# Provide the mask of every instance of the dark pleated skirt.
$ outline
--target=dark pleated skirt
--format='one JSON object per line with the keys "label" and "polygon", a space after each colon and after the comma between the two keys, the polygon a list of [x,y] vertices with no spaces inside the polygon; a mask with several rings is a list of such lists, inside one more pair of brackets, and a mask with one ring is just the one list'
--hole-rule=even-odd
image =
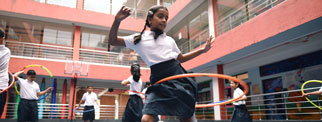
{"label": "dark pleated skirt", "polygon": [[197,94],[197,83],[191,78],[184,78],[176,79],[164,82],[160,84],[153,84],[160,80],[167,77],[187,73],[187,72],[181,65],[179,61],[173,59],[173,60],[166,61],[155,65],[151,66],[151,74],[150,81],[153,85],[148,88],[146,92],[146,99],[143,110],[143,114],[158,115],[177,116],[186,118],[190,118],[193,114],[195,110],[195,106]]}
{"label": "dark pleated skirt", "polygon": [[136,95],[130,95],[130,97],[127,104],[123,114],[122,121],[123,122],[141,122],[142,114],[143,102],[140,96]]}
{"label": "dark pleated skirt", "polygon": [[252,122],[252,118],[249,113],[245,105],[236,105],[235,104],[233,113],[232,117],[231,122]]}

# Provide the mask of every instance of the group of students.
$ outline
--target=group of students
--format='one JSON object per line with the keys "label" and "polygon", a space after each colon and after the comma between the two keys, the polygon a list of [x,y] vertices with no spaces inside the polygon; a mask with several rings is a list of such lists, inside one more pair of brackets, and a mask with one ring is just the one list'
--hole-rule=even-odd
{"label": "group of students", "polygon": [[[145,93],[145,102],[143,103],[141,98],[135,93],[130,93],[130,97],[123,117],[123,121],[138,122],[153,122],[157,120],[157,115],[179,116],[180,122],[190,122],[195,121],[193,116],[197,99],[197,83],[191,78],[183,78],[172,80],[159,84],[154,84],[158,81],[164,78],[175,75],[187,73],[187,72],[181,65],[181,63],[188,61],[204,53],[206,53],[212,48],[213,38],[211,35],[207,40],[205,46],[191,52],[184,54],[182,54],[175,42],[175,40],[164,33],[169,15],[168,9],[163,6],[152,6],[148,11],[143,30],[138,34],[122,37],[117,36],[118,30],[121,22],[131,14],[131,10],[123,6],[116,15],[109,34],[109,44],[116,46],[124,46],[137,52],[144,61],[151,69],[150,81],[152,86],[148,87]],[[18,116],[18,122],[23,122],[27,117],[31,117],[32,121],[37,121],[37,116],[38,112],[33,112],[38,110],[36,108],[38,96],[51,91],[51,87],[42,92],[39,90],[39,86],[34,80],[36,73],[30,69],[27,73],[27,78],[26,80],[16,77],[24,71],[16,73],[15,76],[18,80],[17,82],[20,86],[22,100],[19,105]],[[6,79],[8,70],[8,64],[10,56],[10,51],[4,47],[4,33],[2,32],[0,51],[0,59],[1,75],[0,90],[1,90],[8,86],[8,79]],[[248,122],[252,121],[245,106],[246,95],[242,99],[234,103],[235,108],[231,122]],[[137,91],[141,91],[142,88],[136,87],[143,84],[140,78],[140,74],[136,74],[133,72],[131,77],[127,80],[123,81],[122,84],[130,84],[130,90]],[[84,109],[93,109],[93,101],[98,100],[88,86],[88,93],[84,94],[83,98],[81,102],[85,101],[85,105],[89,105]],[[231,82],[231,85],[234,89],[234,98],[242,94],[242,90],[237,87],[239,83]],[[93,111],[90,115],[85,115],[85,119],[89,118],[93,119]],[[1,94],[1,105],[5,99],[4,94]],[[151,30],[145,31],[147,26]],[[3,104],[0,107],[2,111]]]}
{"label": "group of students", "polygon": [[[38,108],[37,103],[38,97],[47,93],[53,90],[52,86],[43,91],[40,91],[39,85],[35,82],[36,74],[37,73],[33,70],[28,70],[27,72],[26,79],[19,78],[19,75],[23,73],[25,71],[20,71],[14,74],[14,77],[16,81],[16,83],[18,83],[20,87],[20,96],[21,100],[18,107],[18,117],[17,121],[20,122],[30,121],[34,122],[38,121]],[[6,41],[5,40],[6,35],[3,29],[1,27],[0,30],[0,92],[8,88],[9,75],[8,74],[8,68],[10,57],[10,50],[6,47],[5,46]],[[2,115],[6,101],[7,95],[7,91],[5,91],[0,94],[0,116]]]}

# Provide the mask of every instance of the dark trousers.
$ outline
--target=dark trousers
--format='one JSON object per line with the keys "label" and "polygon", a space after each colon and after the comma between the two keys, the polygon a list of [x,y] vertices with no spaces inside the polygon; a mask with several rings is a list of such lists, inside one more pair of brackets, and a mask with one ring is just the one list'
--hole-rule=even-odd
{"label": "dark trousers", "polygon": [[89,121],[95,120],[95,113],[94,106],[86,106],[84,107],[83,120],[91,120]]}
{"label": "dark trousers", "polygon": [[7,95],[7,91],[6,91],[0,94],[0,118],[3,112],[6,101]]}
{"label": "dark trousers", "polygon": [[18,118],[17,122],[27,122],[25,121],[37,122],[38,120],[38,111],[37,100],[33,100],[21,99],[21,100],[18,107]]}

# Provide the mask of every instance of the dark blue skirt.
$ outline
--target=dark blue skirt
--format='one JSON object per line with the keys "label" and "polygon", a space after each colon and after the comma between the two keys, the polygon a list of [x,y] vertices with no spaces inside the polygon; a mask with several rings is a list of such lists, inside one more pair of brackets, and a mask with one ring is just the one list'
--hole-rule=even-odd
{"label": "dark blue skirt", "polygon": [[235,104],[233,113],[232,117],[231,122],[252,122],[252,118],[249,113],[245,105],[236,105]]}
{"label": "dark blue skirt", "polygon": [[153,85],[148,88],[146,92],[146,99],[143,110],[143,114],[157,115],[180,116],[178,117],[190,118],[193,114],[195,110],[195,106],[197,94],[197,83],[191,78],[183,78],[167,81],[160,84],[153,84],[160,80],[167,77],[187,73],[187,72],[181,65],[179,61],[173,59],[168,61],[167,61],[151,66],[151,74],[150,81]]}
{"label": "dark blue skirt", "polygon": [[142,114],[143,102],[140,96],[136,95],[130,95],[130,97],[127,104],[123,114],[122,121],[123,122],[141,122]]}

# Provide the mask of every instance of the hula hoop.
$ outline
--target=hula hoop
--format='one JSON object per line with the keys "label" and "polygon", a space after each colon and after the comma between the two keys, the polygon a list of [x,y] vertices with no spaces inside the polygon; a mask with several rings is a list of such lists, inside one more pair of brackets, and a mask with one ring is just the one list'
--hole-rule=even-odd
{"label": "hula hoop", "polygon": [[[322,83],[322,81],[318,80],[308,80],[310,81],[306,81],[306,82],[302,84],[301,89],[302,94],[306,93],[304,91],[304,86],[308,83],[314,82],[321,83]],[[317,105],[311,101],[308,97],[305,97],[307,100],[308,101],[313,105],[318,108],[322,110],[322,108]]]}
{"label": "hula hoop", "polygon": [[97,109],[99,109],[99,107],[92,109],[91,109],[84,111],[85,110],[82,111],[78,110],[80,111],[76,110],[80,108],[80,107],[84,107],[85,106],[81,106],[76,108],[75,107],[74,112],[79,113],[84,113],[96,110]]}
{"label": "hula hoop", "polygon": [[136,91],[131,90],[128,90],[124,92],[130,92],[137,93],[142,95],[146,95],[144,93]]}
{"label": "hula hoop", "polygon": [[212,107],[214,106],[228,104],[234,102],[238,100],[248,93],[249,89],[246,83],[241,80],[234,77],[229,76],[220,74],[204,73],[190,73],[188,74],[182,74],[168,77],[160,80],[155,83],[155,84],[159,84],[166,81],[180,78],[191,77],[213,77],[225,79],[234,81],[239,83],[245,89],[243,94],[236,98],[227,100],[228,101],[218,102],[220,103],[216,102],[211,104],[196,104],[195,108],[201,108]]}
{"label": "hula hoop", "polygon": [[[30,65],[26,66],[19,71],[21,71],[26,69],[30,67],[39,67],[45,70],[46,72],[47,70],[47,72],[50,76],[52,81],[52,85],[51,85],[54,89],[54,79],[52,73],[45,67],[41,65],[35,64]],[[37,100],[39,101],[47,97],[48,95],[49,97],[50,92],[48,93],[44,96],[41,97]],[[15,89],[18,95],[20,95],[20,93],[17,88],[16,82],[13,84],[15,85]]]}
{"label": "hula hoop", "polygon": [[15,82],[14,78],[11,72],[8,71],[9,75],[12,77],[12,81],[10,85],[5,89],[0,92],[0,94],[1,94],[6,91],[11,87],[12,87]]}

